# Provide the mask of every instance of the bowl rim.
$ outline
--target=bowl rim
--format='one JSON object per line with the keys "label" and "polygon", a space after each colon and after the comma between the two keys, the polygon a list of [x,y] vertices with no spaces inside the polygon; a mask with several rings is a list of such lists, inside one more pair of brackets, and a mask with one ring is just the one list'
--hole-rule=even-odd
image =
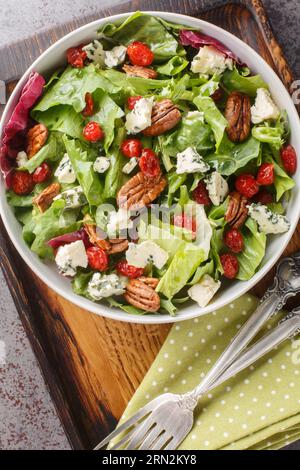
{"label": "bowl rim", "polygon": [[[274,265],[290,241],[296,228],[300,215],[300,204],[298,204],[298,211],[296,215],[291,221],[291,227],[277,253],[270,258],[249,281],[238,281],[239,286],[236,293],[227,298],[222,295],[214,304],[209,304],[203,308],[198,307],[196,312],[194,308],[180,315],[180,310],[177,316],[164,315],[160,314],[135,315],[127,313],[118,308],[114,308],[91,301],[71,291],[67,293],[64,288],[48,279],[45,273],[41,273],[36,263],[32,262],[25,251],[24,241],[13,232],[8,219],[2,197],[0,197],[0,213],[5,227],[12,242],[24,261],[37,276],[56,293],[77,306],[89,312],[115,320],[133,323],[150,324],[156,324],[173,323],[198,317],[216,310],[230,303],[248,291],[261,280]],[[292,104],[290,111],[297,120],[300,134],[300,123],[298,114],[290,96],[283,83],[268,63],[251,47],[236,36],[220,27],[204,20],[186,15],[171,12],[155,11],[141,11],[144,13],[162,18],[176,23],[189,24],[194,27],[204,31],[207,27],[218,35],[218,33],[236,43],[249,55],[256,59],[261,66],[265,68],[281,88],[285,98]],[[0,139],[2,135],[4,124],[13,109],[12,105],[26,82],[30,73],[46,58],[48,54],[58,48],[74,36],[76,42],[76,36],[85,31],[105,24],[109,22],[116,22],[131,16],[135,12],[126,12],[105,17],[88,23],[72,31],[61,38],[44,51],[26,70],[18,82],[5,107],[0,124]]]}

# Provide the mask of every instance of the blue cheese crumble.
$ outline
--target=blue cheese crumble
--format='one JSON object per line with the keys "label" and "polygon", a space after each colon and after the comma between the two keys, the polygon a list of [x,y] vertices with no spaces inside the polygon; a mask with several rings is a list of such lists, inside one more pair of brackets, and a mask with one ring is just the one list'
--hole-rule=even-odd
{"label": "blue cheese crumble", "polygon": [[77,187],[64,191],[54,198],[54,200],[64,199],[66,202],[65,208],[68,209],[73,209],[78,208],[87,203],[86,198],[82,189],[81,186],[77,186]]}
{"label": "blue cheese crumble", "polygon": [[207,176],[205,180],[206,187],[208,191],[210,199],[215,206],[219,206],[223,202],[229,191],[228,182],[223,178],[221,174],[216,171]]}
{"label": "blue cheese crumble", "polygon": [[198,172],[203,173],[207,172],[210,168],[208,164],[204,161],[202,156],[198,153],[194,147],[187,147],[184,151],[177,154],[177,158],[176,173],[178,174],[189,173],[193,173]]}
{"label": "blue cheese crumble", "polygon": [[191,299],[198,303],[201,308],[205,307],[210,301],[213,297],[221,285],[221,281],[215,281],[209,274],[205,274],[198,283],[194,285],[188,290],[188,294]]}
{"label": "blue cheese crumble", "polygon": [[266,206],[259,203],[253,203],[248,207],[249,215],[253,220],[257,222],[260,231],[266,234],[276,234],[283,233],[289,230],[290,226],[290,223],[286,216],[281,215],[273,212]]}
{"label": "blue cheese crumble", "polygon": [[88,295],[93,299],[97,301],[103,298],[107,298],[116,295],[120,295],[125,292],[126,282],[125,278],[122,278],[115,274],[111,274],[107,275],[106,274],[94,273],[91,279],[88,284],[87,291]]}
{"label": "blue cheese crumble", "polygon": [[59,272],[65,276],[74,276],[76,273],[76,268],[81,267],[86,268],[88,265],[88,260],[84,244],[82,240],[79,240],[59,247],[55,259],[56,263],[58,267]]}
{"label": "blue cheese crumble", "polygon": [[191,64],[191,71],[194,73],[198,73],[207,75],[222,74],[227,68],[231,70],[233,67],[233,63],[232,59],[228,58],[214,47],[212,46],[205,46],[200,48],[198,53],[195,55]]}
{"label": "blue cheese crumble", "polygon": [[129,134],[137,134],[151,125],[151,121],[152,109],[154,101],[153,97],[149,98],[142,98],[136,102],[134,107],[131,111],[127,113],[125,127]]}
{"label": "blue cheese crumble", "polygon": [[279,109],[273,101],[270,93],[267,89],[259,88],[256,95],[255,104],[251,108],[251,120],[253,124],[257,124],[269,119],[273,119],[275,120],[279,117],[280,113]]}
{"label": "blue cheese crumble", "polygon": [[149,264],[154,264],[160,270],[166,263],[169,257],[169,254],[157,244],[150,240],[141,242],[140,244],[130,243],[126,252],[126,258],[129,265],[137,267],[142,268]]}
{"label": "blue cheese crumble", "polygon": [[65,184],[71,184],[75,182],[76,180],[76,176],[74,171],[68,154],[66,153],[65,153],[54,174],[58,179],[59,182]]}
{"label": "blue cheese crumble", "polygon": [[100,156],[98,157],[97,157],[93,165],[93,167],[94,171],[100,173],[100,174],[106,172],[110,165],[110,159],[104,156]]}

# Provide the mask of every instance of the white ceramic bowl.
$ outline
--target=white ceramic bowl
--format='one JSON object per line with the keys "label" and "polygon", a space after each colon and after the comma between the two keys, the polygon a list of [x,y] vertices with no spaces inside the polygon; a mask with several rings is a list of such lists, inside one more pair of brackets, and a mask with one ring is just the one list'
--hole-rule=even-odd
{"label": "white ceramic bowl", "polygon": [[[288,243],[296,227],[300,212],[300,168],[295,175],[296,184],[287,211],[287,215],[291,222],[291,229],[286,233],[269,239],[265,256],[261,268],[252,279],[246,282],[237,281],[226,285],[215,297],[209,305],[202,309],[194,303],[182,307],[177,316],[173,317],[166,315],[153,315],[138,316],[127,314],[119,309],[111,308],[104,304],[97,304],[73,293],[69,281],[59,275],[54,263],[45,263],[36,256],[25,243],[22,238],[21,227],[6,200],[4,184],[2,180],[0,199],[0,211],[6,228],[16,248],[24,260],[35,273],[39,277],[51,288],[66,299],[82,308],[94,313],[118,320],[139,323],[164,323],[181,321],[209,313],[231,302],[254,286],[268,271],[278,259]],[[251,48],[239,39],[228,32],[214,25],[198,19],[173,13],[157,12],[149,12],[149,13],[175,23],[180,23],[197,29],[220,40],[246,63],[247,63],[253,72],[260,74],[268,84],[275,101],[281,109],[286,109],[288,114],[291,126],[291,142],[300,156],[300,124],[298,115],[289,94],[278,77],[268,64]],[[130,14],[129,13],[109,17],[92,22],[72,32],[54,44],[37,59],[22,77],[10,98],[5,109],[1,122],[0,135],[18,100],[21,90],[26,82],[31,71],[34,70],[43,75],[47,74],[65,62],[65,51],[70,47],[82,43],[87,43],[97,37],[96,33],[98,28],[108,22],[123,20]]]}

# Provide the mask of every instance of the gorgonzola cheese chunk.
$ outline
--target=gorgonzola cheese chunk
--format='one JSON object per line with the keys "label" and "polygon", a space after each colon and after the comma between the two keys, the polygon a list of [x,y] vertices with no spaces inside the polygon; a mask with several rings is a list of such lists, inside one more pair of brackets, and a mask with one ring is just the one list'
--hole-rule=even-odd
{"label": "gorgonzola cheese chunk", "polygon": [[81,267],[86,268],[88,264],[88,260],[84,244],[82,240],[79,240],[59,247],[55,259],[56,263],[58,267],[59,272],[65,276],[74,276],[76,273],[76,268]]}
{"label": "gorgonzola cheese chunk", "polygon": [[205,178],[205,182],[209,195],[209,196],[212,202],[215,206],[218,206],[223,202],[229,191],[229,188],[227,182],[222,176],[221,174],[216,171],[207,176],[206,180]]}
{"label": "gorgonzola cheese chunk", "polygon": [[85,204],[87,202],[81,186],[80,186],[64,191],[54,198],[54,200],[63,199],[67,202],[65,208],[67,209],[71,209],[78,208]]}
{"label": "gorgonzola cheese chunk", "polygon": [[110,159],[104,156],[100,156],[98,157],[97,157],[93,165],[93,167],[94,171],[100,173],[100,174],[106,172],[110,165]]}
{"label": "gorgonzola cheese chunk", "polygon": [[284,216],[273,212],[266,206],[259,203],[252,203],[248,208],[250,217],[257,222],[260,231],[266,234],[276,234],[283,233],[289,230],[290,226],[289,220]]}
{"label": "gorgonzola cheese chunk", "polygon": [[203,173],[207,172],[210,168],[208,164],[204,161],[201,155],[197,152],[195,148],[191,147],[187,147],[183,152],[177,154],[177,160],[176,173],[178,174],[189,173],[193,173],[198,172]]}
{"label": "gorgonzola cheese chunk", "polygon": [[105,64],[108,68],[111,68],[116,67],[121,64],[125,61],[127,48],[125,46],[121,45],[119,46],[115,46],[112,50],[108,51],[105,51],[105,56],[104,60]]}
{"label": "gorgonzola cheese chunk", "polygon": [[121,208],[117,211],[111,211],[108,215],[107,232],[110,238],[115,238],[120,232],[125,230],[129,230],[133,227],[133,223],[131,219],[130,218],[130,213],[127,209]]}
{"label": "gorgonzola cheese chunk", "polygon": [[57,168],[54,174],[58,179],[59,182],[65,184],[70,184],[75,182],[76,180],[76,176],[74,171],[69,157],[67,153],[65,153],[65,154]]}
{"label": "gorgonzola cheese chunk", "polygon": [[128,163],[125,164],[122,169],[122,172],[126,174],[130,174],[136,167],[138,164],[138,159],[136,157],[132,157],[128,162]]}
{"label": "gorgonzola cheese chunk", "polygon": [[28,158],[26,152],[22,151],[19,151],[16,157],[16,161],[18,168],[22,167],[28,162]]}
{"label": "gorgonzola cheese chunk", "polygon": [[227,68],[232,69],[233,65],[232,59],[228,58],[214,47],[212,46],[205,46],[200,48],[198,53],[195,55],[191,64],[191,68],[192,72],[196,73],[212,75],[217,74],[222,74]]}
{"label": "gorgonzola cheese chunk", "polygon": [[160,270],[166,263],[169,257],[169,254],[157,244],[150,240],[146,240],[141,243],[137,244],[133,243],[129,243],[129,246],[126,252],[126,258],[129,265],[142,268],[149,264],[153,263]]}
{"label": "gorgonzola cheese chunk", "polygon": [[194,300],[202,308],[206,306],[210,301],[213,297],[221,285],[221,281],[215,281],[209,274],[205,274],[198,283],[194,285],[188,290],[188,294],[190,298]]}
{"label": "gorgonzola cheese chunk", "polygon": [[152,110],[154,99],[153,97],[149,98],[142,98],[136,102],[133,110],[129,112],[126,116],[126,120],[125,127],[129,134],[137,134],[151,125],[151,118]]}
{"label": "gorgonzola cheese chunk", "polygon": [[106,274],[94,273],[91,279],[88,284],[87,291],[90,297],[96,301],[115,295],[120,295],[124,293],[126,284],[126,281],[122,278],[115,274],[111,274],[107,275]]}
{"label": "gorgonzola cheese chunk", "polygon": [[263,88],[258,88],[255,103],[251,108],[251,119],[252,123],[257,124],[269,119],[276,119],[279,117],[280,113],[279,109],[273,101],[271,95],[269,91]]}

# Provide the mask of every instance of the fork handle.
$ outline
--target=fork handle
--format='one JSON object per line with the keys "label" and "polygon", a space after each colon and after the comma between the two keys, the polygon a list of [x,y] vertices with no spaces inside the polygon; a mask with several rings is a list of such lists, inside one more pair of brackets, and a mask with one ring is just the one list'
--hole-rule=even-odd
{"label": "fork handle", "polygon": [[203,380],[192,392],[193,396],[197,399],[207,390],[209,386],[215,382],[218,377],[222,375],[227,368],[231,365],[261,328],[271,316],[279,311],[282,307],[284,300],[279,294],[276,288],[268,290],[265,297],[261,302],[255,311],[245,323],[229,345],[221,355],[217,361],[207,374]]}

